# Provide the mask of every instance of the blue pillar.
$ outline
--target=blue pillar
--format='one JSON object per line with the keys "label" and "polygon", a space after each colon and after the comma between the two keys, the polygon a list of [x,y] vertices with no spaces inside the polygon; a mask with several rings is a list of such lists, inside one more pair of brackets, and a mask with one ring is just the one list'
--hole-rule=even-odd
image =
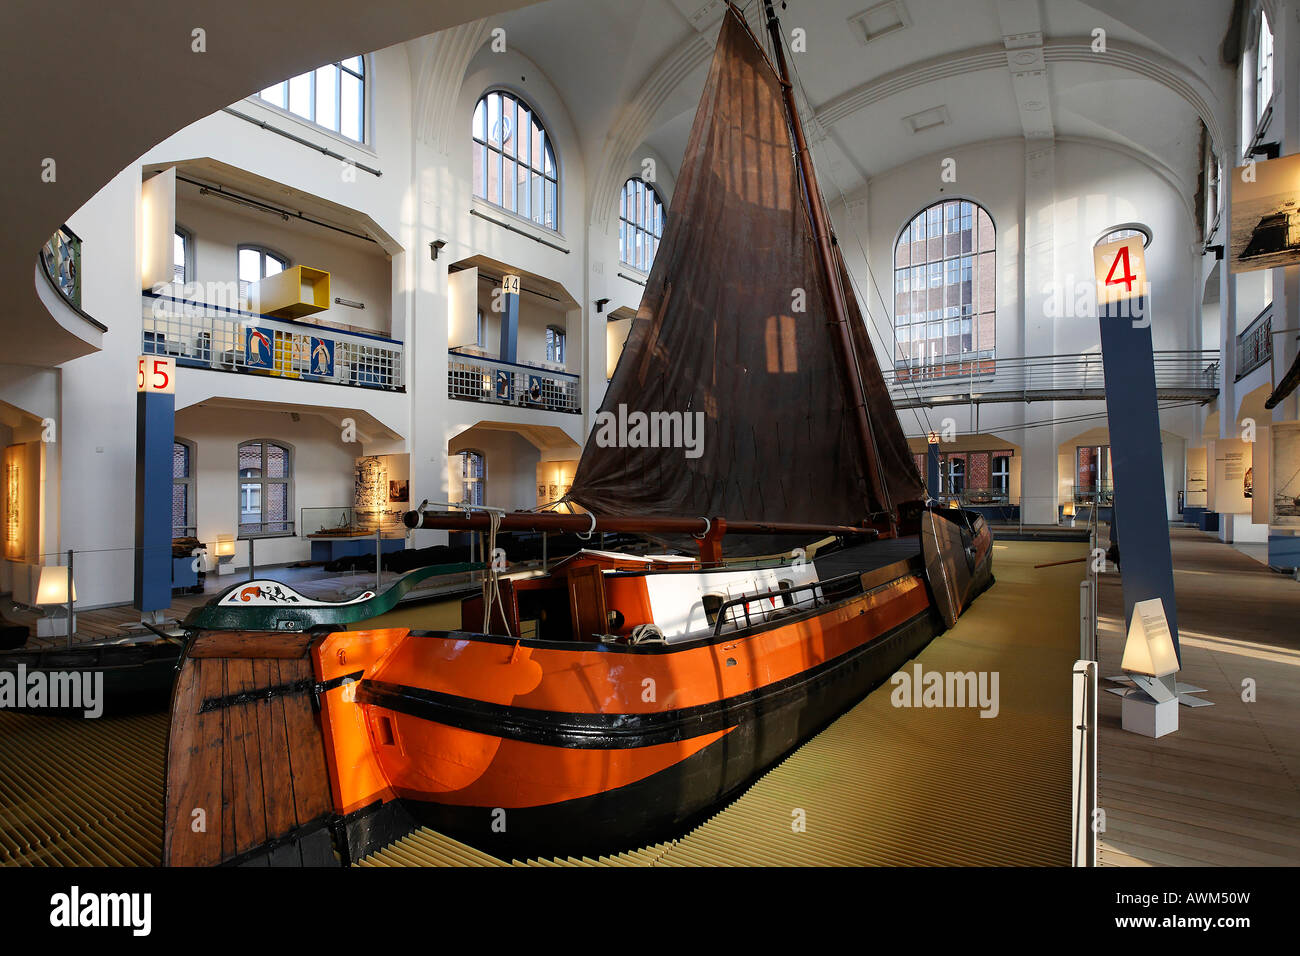
{"label": "blue pillar", "polygon": [[1125,633],[1137,601],[1161,597],[1176,651],[1181,659],[1177,622],[1150,318],[1144,296],[1128,300],[1100,306],[1099,315],[1114,486],[1113,520],[1122,533],[1121,573],[1125,612]]}
{"label": "blue pillar", "polygon": [[926,484],[929,497],[937,500],[940,492],[940,455],[938,443],[929,443],[927,447],[928,451],[927,455]]}
{"label": "blue pillar", "polygon": [[506,275],[502,280],[500,347],[500,361],[512,363],[517,363],[517,348],[519,297],[519,276]]}
{"label": "blue pillar", "polygon": [[143,613],[169,608],[171,602],[172,474],[175,398],[174,393],[137,391],[136,507],[134,573],[134,607]]}

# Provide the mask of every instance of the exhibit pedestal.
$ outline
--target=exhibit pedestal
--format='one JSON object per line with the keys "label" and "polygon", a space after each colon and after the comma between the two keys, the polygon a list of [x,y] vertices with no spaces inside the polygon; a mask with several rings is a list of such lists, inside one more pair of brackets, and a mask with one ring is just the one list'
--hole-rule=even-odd
{"label": "exhibit pedestal", "polygon": [[1281,534],[1269,534],[1268,541],[1267,561],[1270,567],[1286,571],[1290,571],[1300,566],[1300,537]]}
{"label": "exhibit pedestal", "polygon": [[1155,738],[1161,737],[1178,729],[1178,713],[1179,701],[1176,697],[1166,701],[1157,701],[1139,689],[1133,688],[1123,697],[1122,712],[1122,726],[1124,730]]}

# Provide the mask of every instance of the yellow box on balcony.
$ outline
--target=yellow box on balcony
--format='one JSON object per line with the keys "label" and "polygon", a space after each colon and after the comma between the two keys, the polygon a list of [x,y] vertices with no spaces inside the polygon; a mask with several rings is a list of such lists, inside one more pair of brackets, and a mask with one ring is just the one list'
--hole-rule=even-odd
{"label": "yellow box on balcony", "polygon": [[248,307],[251,311],[275,318],[294,319],[326,310],[330,307],[330,272],[305,266],[299,265],[289,267],[277,274],[269,276],[249,286]]}

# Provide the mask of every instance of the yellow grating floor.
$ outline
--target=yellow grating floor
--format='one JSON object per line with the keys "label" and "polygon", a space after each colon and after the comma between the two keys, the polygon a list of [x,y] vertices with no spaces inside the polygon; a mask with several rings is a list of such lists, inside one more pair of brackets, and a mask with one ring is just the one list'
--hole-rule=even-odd
{"label": "yellow grating floor", "polygon": [[[1081,563],[1037,570],[1032,565],[1083,556],[1087,549],[1075,543],[996,542],[994,564],[997,582],[957,623],[916,658],[925,671],[996,671],[999,675],[999,712],[996,718],[981,718],[977,709],[893,707],[888,683],[808,743],[713,818],[678,840],[610,858],[529,861],[530,865],[700,866],[704,865],[1067,865],[1070,840],[1070,671],[1078,649],[1078,585],[1084,574]],[[424,828],[361,862],[362,866],[501,865],[499,860]],[[793,827],[798,815],[806,826],[799,832]]]}
{"label": "yellow grating floor", "polygon": [[32,716],[0,711],[0,865],[71,866],[157,865],[161,860],[164,769],[168,715],[162,713],[107,719],[79,719]]}
{"label": "yellow grating floor", "polygon": [[[529,861],[530,865],[562,865],[871,864],[1062,864],[1069,859],[1069,670],[1077,651],[1077,595],[1082,565],[1034,570],[1033,564],[1083,555],[1080,545],[1007,541],[995,544],[995,584],[958,623],[917,657],[926,670],[998,670],[1001,714],[982,720],[974,710],[892,708],[888,684],[815,738],[712,819],[678,840],[607,858]],[[156,865],[160,858],[167,714],[93,720],[35,717],[0,711],[0,865]],[[503,865],[501,861],[425,828],[360,862],[362,866]],[[807,829],[797,834],[791,827],[794,809],[803,810]]]}

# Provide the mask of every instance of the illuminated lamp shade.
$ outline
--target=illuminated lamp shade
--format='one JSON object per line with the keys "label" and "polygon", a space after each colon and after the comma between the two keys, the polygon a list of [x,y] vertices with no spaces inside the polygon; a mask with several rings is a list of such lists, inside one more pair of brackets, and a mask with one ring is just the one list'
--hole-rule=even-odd
{"label": "illuminated lamp shade", "polygon": [[948,507],[951,509],[960,509],[960,501],[956,498],[951,498],[948,503]]}
{"label": "illuminated lamp shade", "polygon": [[1121,666],[1125,671],[1157,678],[1168,676],[1178,670],[1178,660],[1161,598],[1153,598],[1135,603],[1131,622],[1125,645]]}
{"label": "illuminated lamp shade", "polygon": [[235,553],[235,540],[233,535],[227,534],[220,534],[217,538],[213,551],[218,558],[223,557],[232,557]]}
{"label": "illuminated lamp shade", "polygon": [[1063,516],[1066,517],[1072,518],[1076,516],[1075,503],[1072,501],[1066,501],[1063,506]]}
{"label": "illuminated lamp shade", "polygon": [[[69,599],[67,591],[69,573],[67,567],[61,566],[44,566],[41,570],[35,603],[39,606],[67,604]],[[72,600],[76,600],[75,581],[74,579]]]}

